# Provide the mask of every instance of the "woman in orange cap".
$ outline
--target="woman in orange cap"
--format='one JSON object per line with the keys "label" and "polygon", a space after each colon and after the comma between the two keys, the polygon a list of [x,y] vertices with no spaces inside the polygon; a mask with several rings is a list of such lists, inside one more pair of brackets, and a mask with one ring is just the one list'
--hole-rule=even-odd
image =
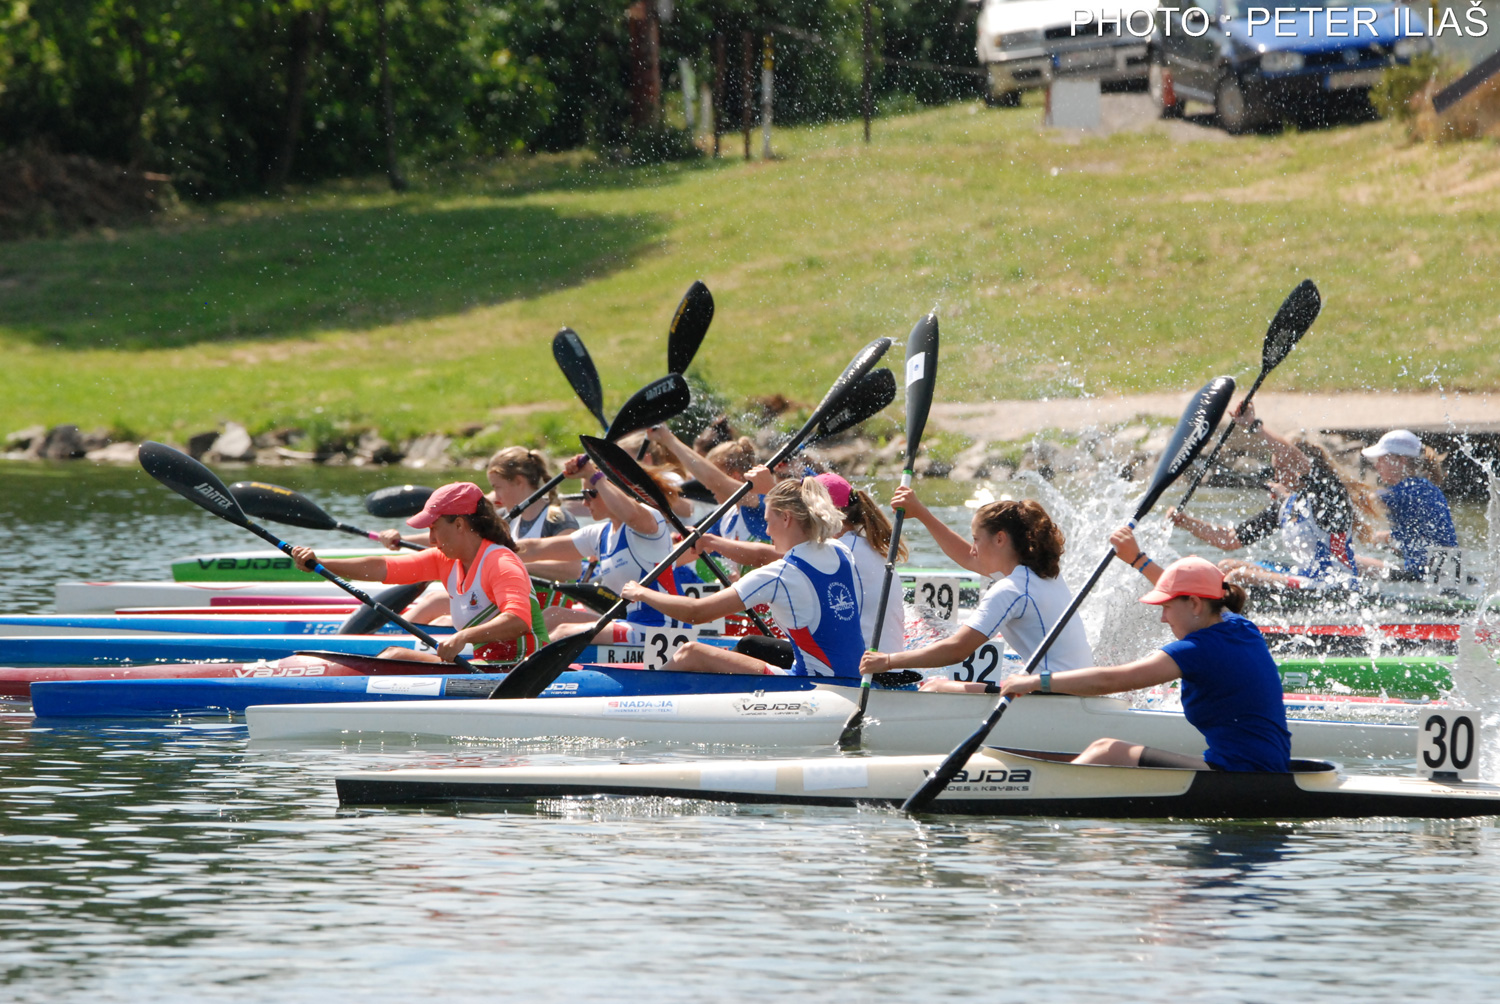
{"label": "woman in orange cap", "polygon": [[1013,675],[1002,684],[1001,693],[1014,696],[1038,692],[1093,696],[1150,687],[1181,678],[1181,703],[1188,722],[1203,733],[1209,744],[1202,759],[1172,753],[1118,739],[1100,739],[1091,744],[1074,762],[1133,766],[1283,772],[1289,769],[1290,745],[1280,676],[1257,627],[1239,614],[1246,596],[1240,587],[1225,583],[1222,571],[1201,557],[1186,557],[1162,569],[1140,551],[1130,530],[1123,527],[1110,536],[1118,557],[1142,572],[1155,586],[1140,601],[1162,607],[1161,621],[1168,625],[1177,640],[1144,658],[1124,665]]}
{"label": "woman in orange cap", "polygon": [[[430,496],[422,511],[406,521],[414,528],[428,529],[433,546],[412,555],[325,560],[322,564],[333,573],[350,578],[396,584],[430,581],[445,583],[455,634],[442,639],[436,654],[393,648],[382,652],[383,657],[436,662],[450,661],[467,646],[473,644],[477,660],[511,663],[528,655],[549,640],[526,568],[515,552],[515,542],[493,506],[476,484],[461,482],[442,486]],[[319,559],[311,548],[295,547],[292,554],[299,567],[308,572]]]}

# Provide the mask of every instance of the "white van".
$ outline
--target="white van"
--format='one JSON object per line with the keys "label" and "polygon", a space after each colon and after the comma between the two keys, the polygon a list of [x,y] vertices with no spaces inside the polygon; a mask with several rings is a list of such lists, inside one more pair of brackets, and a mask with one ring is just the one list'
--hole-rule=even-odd
{"label": "white van", "polygon": [[[988,70],[987,95],[991,104],[1018,105],[1022,90],[1044,87],[1057,76],[1091,77],[1106,82],[1145,82],[1148,71],[1148,42],[1157,6],[1155,0],[1035,0],[978,0],[982,4],[977,23],[977,51],[979,62]],[[1137,34],[1126,29],[1127,17]]]}

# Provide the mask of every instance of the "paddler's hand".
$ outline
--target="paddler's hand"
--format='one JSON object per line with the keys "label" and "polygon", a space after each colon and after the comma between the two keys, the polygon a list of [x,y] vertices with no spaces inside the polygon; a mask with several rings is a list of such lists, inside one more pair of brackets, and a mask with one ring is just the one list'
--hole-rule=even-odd
{"label": "paddler's hand", "polygon": [[294,546],[291,551],[294,562],[299,569],[305,572],[312,572],[314,565],[319,562],[313,549],[303,546]]}
{"label": "paddler's hand", "polygon": [[889,654],[881,652],[867,652],[862,656],[859,668],[861,675],[872,675],[890,671],[891,663]]}
{"label": "paddler's hand", "polygon": [[453,662],[455,658],[460,655],[468,643],[464,631],[458,631],[453,634],[445,637],[440,640],[436,651],[439,658],[446,662]]}
{"label": "paddler's hand", "polygon": [[1034,693],[1040,689],[1040,676],[1033,674],[1018,673],[1007,677],[1001,684],[1000,689],[1001,695],[1014,697]]}
{"label": "paddler's hand", "polygon": [[379,532],[377,540],[389,550],[395,551],[399,551],[401,547],[402,536],[400,531],[396,529],[388,529]]}
{"label": "paddler's hand", "polygon": [[752,468],[744,474],[744,480],[751,484],[755,493],[762,495],[768,494],[775,486],[776,480],[775,474],[769,468],[762,464]]}
{"label": "paddler's hand", "polygon": [[643,596],[651,591],[636,581],[632,581],[625,584],[620,593],[621,597],[626,600],[633,603],[642,601]]}
{"label": "paddler's hand", "polygon": [[1129,565],[1133,565],[1140,555],[1140,549],[1131,529],[1127,526],[1122,526],[1111,533],[1109,540],[1115,551],[1117,557]]}
{"label": "paddler's hand", "polygon": [[898,487],[892,497],[891,502],[892,509],[901,509],[910,517],[922,522],[924,517],[929,515],[929,511],[910,487]]}
{"label": "paddler's hand", "polygon": [[1256,413],[1252,402],[1247,398],[1238,406],[1233,415],[1235,421],[1237,425],[1248,427],[1256,421]]}
{"label": "paddler's hand", "polygon": [[593,465],[587,454],[581,453],[567,459],[563,465],[563,474],[568,478],[584,479],[592,473]]}

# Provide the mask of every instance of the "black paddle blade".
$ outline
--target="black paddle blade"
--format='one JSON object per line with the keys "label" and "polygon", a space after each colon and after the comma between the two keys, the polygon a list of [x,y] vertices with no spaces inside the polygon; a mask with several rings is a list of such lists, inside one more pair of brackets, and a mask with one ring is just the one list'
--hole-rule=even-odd
{"label": "black paddle blade", "polygon": [[836,410],[827,415],[819,427],[815,438],[820,439],[836,435],[863,422],[881,411],[894,401],[897,390],[895,378],[891,370],[882,368],[867,372],[850,391]]}
{"label": "black paddle blade", "polygon": [[184,453],[161,443],[148,441],[141,445],[138,456],[143,469],[155,479],[198,506],[230,522],[243,527],[249,527],[248,518],[222,481],[205,466]]}
{"label": "black paddle blade", "polygon": [[365,510],[372,515],[384,519],[406,518],[420,513],[434,490],[429,487],[408,484],[383,488],[369,494],[364,501]]}
{"label": "black paddle blade", "polygon": [[1268,371],[1276,367],[1290,352],[1318,317],[1321,309],[1321,296],[1315,284],[1310,280],[1303,280],[1286,298],[1268,328],[1263,348],[1263,371]]}
{"label": "black paddle blade", "polygon": [[609,425],[603,414],[603,394],[599,376],[595,365],[580,336],[570,328],[564,327],[554,336],[552,347],[554,359],[585,408],[596,418],[603,429]]}
{"label": "black paddle blade", "polygon": [[556,678],[558,674],[574,663],[593,642],[593,632],[587,630],[549,643],[516,665],[490,694],[490,699],[529,699],[538,697]]}
{"label": "black paddle blade", "polygon": [[247,515],[252,517],[313,530],[337,530],[337,522],[308,498],[293,490],[272,484],[254,481],[242,481],[229,485],[229,491]]}
{"label": "black paddle blade", "polygon": [[605,435],[606,440],[614,441],[632,432],[662,423],[686,410],[691,403],[690,388],[680,373],[670,373],[635,392],[617,414]]}
{"label": "black paddle blade", "polygon": [[831,386],[802,427],[766,462],[766,466],[774,469],[800,448],[809,435],[840,409],[846,398],[887,351],[892,343],[889,338],[882,337],[873,341],[859,351]]}
{"label": "black paddle blade", "polygon": [[1221,419],[1234,392],[1236,382],[1229,376],[1220,376],[1209,382],[1189,402],[1164,453],[1147,491],[1137,508],[1134,519],[1138,521],[1149,511],[1160,496],[1192,462],[1199,454]]}
{"label": "black paddle blade", "polygon": [[939,325],[936,313],[929,313],[914,326],[908,338],[905,371],[906,399],[906,436],[907,440],[905,470],[911,470],[923,435],[935,388],[939,339]]}
{"label": "black paddle blade", "polygon": [[[393,586],[375,594],[373,599],[391,611],[401,613],[427,589],[427,581]],[[371,606],[361,606],[339,628],[338,634],[372,634],[388,622],[390,617]]]}
{"label": "black paddle blade", "polygon": [[599,438],[584,435],[579,437],[583,449],[597,468],[613,483],[635,500],[664,514],[673,522],[677,519],[671,510],[669,501],[656,483],[629,453],[615,444]]}
{"label": "black paddle blade", "polygon": [[715,306],[711,293],[701,281],[695,281],[686,292],[675,313],[669,331],[668,356],[668,369],[670,373],[684,374],[695,356],[707,332],[714,315]]}

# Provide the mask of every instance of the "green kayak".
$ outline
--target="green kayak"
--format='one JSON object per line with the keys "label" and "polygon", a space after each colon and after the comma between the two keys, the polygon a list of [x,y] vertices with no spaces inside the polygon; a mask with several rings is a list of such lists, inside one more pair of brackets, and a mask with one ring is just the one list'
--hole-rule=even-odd
{"label": "green kayak", "polygon": [[1453,687],[1451,675],[1452,659],[1424,657],[1329,657],[1281,660],[1277,663],[1286,693],[1375,696],[1409,699],[1438,699],[1446,696]]}

